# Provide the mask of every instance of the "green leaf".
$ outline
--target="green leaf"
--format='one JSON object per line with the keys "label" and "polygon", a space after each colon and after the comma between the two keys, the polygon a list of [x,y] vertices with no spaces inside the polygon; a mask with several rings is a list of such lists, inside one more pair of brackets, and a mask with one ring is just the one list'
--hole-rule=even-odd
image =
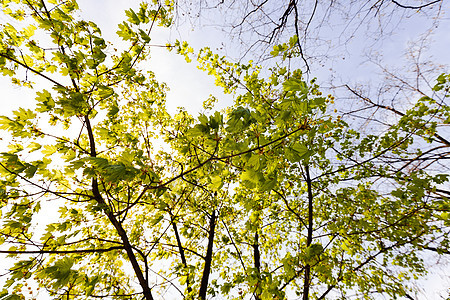
{"label": "green leaf", "polygon": [[71,275],[76,273],[71,269],[74,263],[73,259],[69,257],[65,257],[55,262],[52,266],[44,268],[41,272],[49,277],[54,280],[53,287],[59,288],[64,287],[70,280]]}
{"label": "green leaf", "polygon": [[14,126],[14,122],[12,120],[5,116],[0,116],[0,129],[9,130]]}
{"label": "green leaf", "polygon": [[28,178],[32,178],[35,174],[38,168],[36,165],[28,165],[28,166],[25,170],[25,176]]}
{"label": "green leaf", "polygon": [[217,191],[221,189],[224,183],[222,178],[219,176],[213,176],[211,180],[211,188],[212,190]]}
{"label": "green leaf", "polygon": [[18,120],[20,120],[22,121],[36,118],[36,114],[31,110],[29,109],[19,108],[18,110],[12,112],[17,117],[14,119]]}
{"label": "green leaf", "polygon": [[224,283],[221,287],[221,289],[222,293],[227,294],[228,294],[233,286],[231,283]]}
{"label": "green leaf", "polygon": [[183,285],[185,284],[188,278],[188,276],[180,276],[179,279],[180,284]]}
{"label": "green leaf", "polygon": [[264,191],[266,192],[270,191],[276,187],[278,183],[277,177],[273,177],[275,178],[270,178],[265,180],[263,184],[261,185],[260,190],[260,191]]}
{"label": "green leaf", "polygon": [[53,154],[57,151],[57,147],[53,145],[45,145],[43,150],[41,151],[45,156],[49,156]]}
{"label": "green leaf", "polygon": [[30,152],[33,152],[37,150],[41,149],[42,145],[38,143],[34,142],[33,142],[29,144],[28,147],[30,150]]}
{"label": "green leaf", "polygon": [[149,43],[151,40],[150,36],[147,33],[141,29],[139,31],[140,36],[145,43]]}
{"label": "green leaf", "polygon": [[48,91],[44,89],[42,92],[36,92],[37,96],[35,99],[38,101],[36,111],[39,112],[46,112],[50,111],[55,107],[55,103],[51,95]]}
{"label": "green leaf", "polygon": [[97,92],[101,99],[106,99],[110,97],[114,94],[114,90],[110,87],[104,86],[102,85],[98,88]]}
{"label": "green leaf", "polygon": [[271,294],[268,290],[264,290],[262,294],[261,295],[261,299],[264,300],[269,300],[273,299],[273,297],[272,292]]}
{"label": "green leaf", "polygon": [[260,168],[260,156],[256,154],[253,154],[249,160],[247,162],[246,167],[255,170],[259,170]]}
{"label": "green leaf", "polygon": [[158,214],[153,220],[152,218],[151,225],[153,226],[159,223],[164,217],[164,215],[162,214]]}
{"label": "green leaf", "polygon": [[243,172],[240,177],[246,187],[251,188],[255,188],[256,186],[260,186],[264,184],[265,180],[263,174],[260,172],[255,171],[252,169],[250,169]]}
{"label": "green leaf", "polygon": [[106,181],[112,183],[118,182],[122,180],[131,180],[136,176],[138,172],[136,169],[128,167],[122,164],[115,164],[111,165],[108,165],[105,169],[104,167],[104,172],[102,173]]}
{"label": "green leaf", "polygon": [[303,94],[309,93],[308,92],[308,88],[305,82],[299,79],[295,78],[290,78],[283,83],[283,87],[284,91],[291,91],[295,92],[299,91]]}
{"label": "green leaf", "polygon": [[257,183],[258,182],[257,175],[258,173],[253,170],[250,169],[245,171],[241,174],[240,179],[244,181],[248,181],[253,183]]}
{"label": "green leaf", "polygon": [[324,97],[317,97],[319,98],[314,98],[313,102],[315,106],[321,106],[325,104],[326,100]]}
{"label": "green leaf", "polygon": [[124,22],[118,25],[119,29],[116,33],[120,37],[124,40],[126,41],[131,39],[134,35],[133,32],[127,23]]}
{"label": "green leaf", "polygon": [[312,244],[306,249],[306,253],[305,253],[307,258],[310,259],[321,254],[323,251],[323,246],[320,244]]}
{"label": "green leaf", "polygon": [[305,144],[301,143],[297,143],[293,145],[292,148],[294,150],[298,153],[301,158],[302,158],[308,154],[309,150],[307,146]]}
{"label": "green leaf", "polygon": [[116,114],[120,111],[119,110],[118,106],[114,105],[115,106],[112,106],[110,110],[109,110],[107,115],[109,116],[107,117],[112,117],[116,115],[118,115]]}
{"label": "green leaf", "polygon": [[87,285],[88,286],[86,290],[86,295],[87,297],[91,296],[95,288],[95,285],[99,282],[100,278],[99,276],[95,276],[90,280],[88,280]]}
{"label": "green leaf", "polygon": [[125,150],[122,154],[119,160],[119,162],[123,163],[126,166],[132,167],[133,165],[134,160],[136,156],[135,153],[134,153],[129,150]]}
{"label": "green leaf", "polygon": [[128,21],[133,24],[138,25],[140,24],[140,20],[138,16],[137,17],[136,13],[131,9],[125,11],[127,18],[128,16]]}
{"label": "green leaf", "polygon": [[309,150],[307,146],[303,143],[296,143],[291,146],[291,147],[286,149],[285,151],[286,155],[287,158],[292,161],[295,162],[302,160],[306,161],[310,158],[313,153],[313,151]]}

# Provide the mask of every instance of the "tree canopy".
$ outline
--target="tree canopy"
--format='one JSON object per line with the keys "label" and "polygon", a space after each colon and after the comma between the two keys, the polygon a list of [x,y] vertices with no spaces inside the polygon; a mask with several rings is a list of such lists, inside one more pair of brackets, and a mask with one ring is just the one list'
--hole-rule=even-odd
{"label": "tree canopy", "polygon": [[450,145],[448,138],[450,75],[444,73],[405,110],[374,101],[356,88],[347,87],[369,109],[391,112],[390,118],[380,119],[375,132],[362,132],[335,109],[340,99],[323,93],[315,79],[307,80],[302,70],[292,67],[292,61],[305,59],[297,35],[273,47],[271,54],[278,62],[267,69],[254,64],[233,62],[207,48],[195,51],[183,40],[166,46],[173,54],[197,61],[199,67],[215,77],[217,85],[234,96],[232,105],[222,110],[215,109],[216,98],[205,99],[203,114],[192,116],[184,108],[171,115],[166,110],[166,85],[158,81],[146,64],[151,53],[151,36],[155,26],[172,26],[175,3],[142,3],[137,10],[126,10],[126,20],[119,24],[117,33],[127,47],[115,47],[102,38],[101,30],[93,22],[80,19],[76,0],[2,0],[2,17],[10,21],[0,26],[0,71],[14,84],[35,91],[34,107],[22,107],[0,118],[0,126],[9,150],[0,154],[0,255],[9,261],[0,300],[48,297],[59,299],[268,299],[373,299],[381,295],[394,299],[415,299],[415,281],[428,273],[425,262],[428,252],[445,258],[449,256],[450,201],[448,162]]}

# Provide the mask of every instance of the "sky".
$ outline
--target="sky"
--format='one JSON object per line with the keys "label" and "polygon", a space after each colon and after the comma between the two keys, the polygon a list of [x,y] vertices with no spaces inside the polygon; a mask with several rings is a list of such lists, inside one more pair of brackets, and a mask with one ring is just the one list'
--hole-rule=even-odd
{"label": "sky", "polygon": [[[155,72],[157,79],[168,84],[170,90],[167,96],[168,111],[172,113],[175,112],[177,107],[183,107],[187,108],[188,112],[195,114],[202,110],[202,103],[212,94],[220,96],[222,99],[226,98],[226,102],[230,103],[231,99],[229,95],[223,95],[222,90],[214,85],[214,78],[208,75],[204,72],[196,68],[195,62],[188,64],[183,57],[160,47],[153,47],[149,65],[149,69]],[[141,1],[135,0],[81,0],[77,2],[82,11],[82,16],[89,20],[93,20],[101,29],[105,39],[111,41],[118,41],[116,34],[117,26],[112,26],[112,24],[117,24],[126,18],[124,11],[129,8],[137,9]],[[160,45],[164,45],[168,42],[182,37],[186,40],[191,41],[197,51],[204,40],[214,40],[213,32],[205,30],[200,32],[184,29],[182,34],[177,33],[162,27],[154,27],[151,37],[152,39],[151,44]],[[220,105],[222,107],[226,106],[223,100]]]}
{"label": "sky", "polygon": [[[178,107],[184,107],[191,113],[195,115],[202,111],[202,103],[212,94],[220,96],[222,100],[218,107],[222,108],[231,103],[231,95],[223,95],[221,88],[214,86],[214,78],[197,69],[195,62],[188,64],[182,56],[168,52],[165,48],[153,47],[151,57],[148,68],[155,72],[157,79],[168,84],[170,89],[167,95],[167,105],[170,113],[175,113]],[[114,43],[121,43],[116,34],[118,24],[126,19],[124,9],[137,8],[140,1],[134,0],[78,0],[82,17],[95,22],[100,28],[105,39]],[[7,78],[0,78],[0,88],[3,92],[1,113],[7,114],[21,106],[32,105],[35,92],[29,89],[12,86]],[[181,36],[161,27],[155,27],[151,36],[153,45],[163,45]],[[202,40],[213,39],[212,32],[195,32],[186,29],[183,37],[194,41],[193,45],[199,48]]]}
{"label": "sky", "polygon": [[[231,104],[232,99],[230,95],[223,95],[220,88],[214,86],[214,78],[197,69],[195,63],[187,64],[183,57],[169,52],[163,48],[154,47],[149,64],[149,69],[155,72],[157,79],[167,83],[170,89],[167,96],[168,111],[174,113],[179,106],[185,107],[191,113],[195,115],[202,111],[201,103],[212,94],[219,98],[219,109]],[[312,76],[317,76],[322,79],[325,85],[336,70],[340,72],[338,82],[377,81],[384,76],[374,64],[369,62],[362,49],[364,41],[356,38],[345,50],[341,58],[314,67]],[[118,23],[125,19],[124,10],[132,7],[136,8],[141,1],[135,0],[78,0],[83,17],[98,24],[105,39],[114,42],[118,40],[115,34]],[[202,46],[219,47],[227,37],[219,30],[213,26],[196,26],[194,31],[187,23],[185,27],[180,26],[177,30],[172,30],[157,28],[152,32],[152,44],[158,44],[163,45],[178,38],[186,39],[197,50]],[[408,48],[410,44],[424,29],[423,24],[409,20],[405,20],[394,35],[379,45],[383,50],[383,62],[395,69],[402,62],[400,58]],[[12,110],[22,106],[26,107],[32,105],[34,97],[34,92],[25,88],[13,87],[7,79],[0,77],[0,89],[2,93],[2,103],[1,114],[9,114]],[[438,31],[432,36],[433,46],[427,57],[449,64],[448,52],[449,40],[448,32],[450,28],[448,18],[444,18],[442,29]],[[417,299],[439,299],[438,294],[442,287],[450,286],[450,279],[445,276],[445,265],[440,271],[421,283],[426,292]],[[0,151],[7,145],[1,141]],[[329,70],[332,63],[333,70]]]}

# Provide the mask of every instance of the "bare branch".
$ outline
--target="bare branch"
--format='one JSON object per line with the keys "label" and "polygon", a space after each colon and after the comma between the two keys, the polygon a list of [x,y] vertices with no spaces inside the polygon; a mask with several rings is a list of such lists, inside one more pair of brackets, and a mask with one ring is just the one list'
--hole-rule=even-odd
{"label": "bare branch", "polygon": [[400,3],[394,0],[391,0],[391,2],[402,8],[409,9],[419,9],[426,8],[424,7],[430,6],[439,2],[441,2],[444,0],[436,0],[422,5],[414,6],[400,4]]}

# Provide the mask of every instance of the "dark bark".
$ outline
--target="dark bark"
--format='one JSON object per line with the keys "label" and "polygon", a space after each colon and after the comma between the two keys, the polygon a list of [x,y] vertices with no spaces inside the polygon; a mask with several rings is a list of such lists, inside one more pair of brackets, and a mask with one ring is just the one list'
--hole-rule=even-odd
{"label": "dark bark", "polygon": [[[308,212],[307,243],[307,247],[311,246],[312,241],[313,229],[313,204],[312,185],[309,171],[309,167],[307,164],[305,167],[306,177],[308,192]],[[305,265],[304,275],[303,298],[303,300],[309,300],[309,292],[311,280],[310,276],[311,270],[311,266],[308,264]]]}
{"label": "dark bark", "polygon": [[205,258],[205,263],[200,287],[199,296],[200,299],[205,300],[207,291],[209,275],[210,273],[212,259],[213,251],[213,247],[215,226],[216,214],[215,210],[214,210],[211,216],[210,221],[210,226],[208,240],[207,252]]}
{"label": "dark bark", "polygon": [[435,252],[439,254],[445,254],[450,255],[450,251],[446,249],[432,247],[426,246],[425,245],[424,249],[429,250]]}
{"label": "dark bark", "polygon": [[405,5],[398,2],[394,0],[390,0],[393,1],[391,2],[402,8],[411,9],[420,9],[424,8],[428,6],[430,6],[439,2],[442,2],[442,0],[438,0],[432,1],[428,3],[421,5],[412,6],[410,5]]}
{"label": "dark bark", "polygon": [[259,242],[259,237],[257,231],[255,234],[255,242],[253,246],[254,250],[254,261],[255,267],[257,270],[259,274],[260,272],[260,259]]}
{"label": "dark bark", "polygon": [[[184,267],[187,268],[187,262],[186,260],[184,248],[183,248],[179,234],[176,224],[172,216],[172,225],[175,235],[177,242],[177,246],[178,246],[182,262]],[[188,273],[186,283],[187,289],[189,293],[192,291],[192,287],[191,289]]]}
{"label": "dark bark", "polygon": [[259,236],[257,231],[255,234],[255,241],[253,245],[254,255],[254,265],[257,271],[258,279],[258,285],[255,290],[254,294],[255,300],[260,300],[261,298],[260,279],[260,264],[261,266],[260,259],[259,240]]}

